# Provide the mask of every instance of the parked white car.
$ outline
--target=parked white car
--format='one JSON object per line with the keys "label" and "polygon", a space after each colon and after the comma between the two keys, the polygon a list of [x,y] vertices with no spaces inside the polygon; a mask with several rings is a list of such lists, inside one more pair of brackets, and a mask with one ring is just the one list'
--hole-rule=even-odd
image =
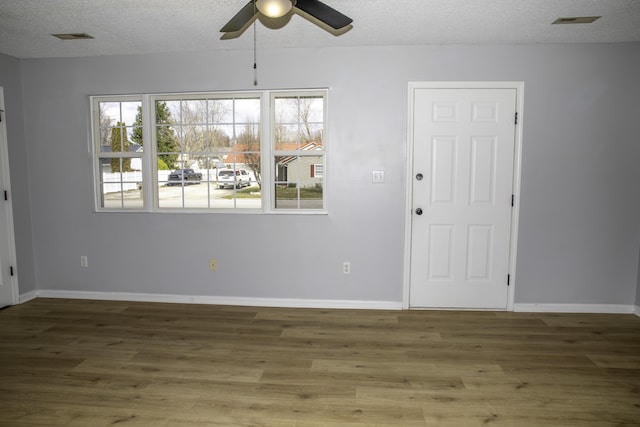
{"label": "parked white car", "polygon": [[217,184],[218,188],[241,188],[250,185],[250,175],[246,170],[242,169],[235,170],[231,169],[222,169],[218,171],[217,180]]}

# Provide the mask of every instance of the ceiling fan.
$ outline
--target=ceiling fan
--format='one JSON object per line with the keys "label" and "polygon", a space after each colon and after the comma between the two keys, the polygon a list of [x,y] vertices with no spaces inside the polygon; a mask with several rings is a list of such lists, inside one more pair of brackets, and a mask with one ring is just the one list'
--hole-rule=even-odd
{"label": "ceiling fan", "polygon": [[230,39],[239,37],[257,18],[266,17],[270,21],[276,21],[280,18],[289,18],[293,12],[306,18],[317,25],[337,36],[343,34],[352,28],[351,24],[353,20],[318,0],[250,0],[234,17],[221,28],[220,32],[224,33],[221,39]]}

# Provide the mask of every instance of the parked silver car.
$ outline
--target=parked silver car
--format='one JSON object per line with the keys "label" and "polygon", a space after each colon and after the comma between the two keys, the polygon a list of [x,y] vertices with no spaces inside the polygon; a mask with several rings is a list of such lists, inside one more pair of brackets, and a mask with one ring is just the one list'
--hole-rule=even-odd
{"label": "parked silver car", "polygon": [[242,169],[232,170],[234,169],[222,169],[218,171],[217,185],[219,189],[226,188],[241,188],[250,185],[250,175],[246,170]]}

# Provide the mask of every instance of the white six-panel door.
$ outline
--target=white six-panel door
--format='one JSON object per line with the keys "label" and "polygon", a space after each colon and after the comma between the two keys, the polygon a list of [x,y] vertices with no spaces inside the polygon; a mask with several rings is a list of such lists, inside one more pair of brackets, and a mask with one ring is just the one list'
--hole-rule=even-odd
{"label": "white six-panel door", "polygon": [[8,155],[8,149],[6,137],[6,123],[3,88],[0,86],[0,307],[16,304],[18,299],[17,294],[17,280],[15,262],[15,242],[11,201]]}
{"label": "white six-panel door", "polygon": [[515,138],[516,88],[416,88],[413,92],[411,108],[413,148],[409,302],[410,307],[485,309],[506,309],[508,301],[508,279],[510,254]]}

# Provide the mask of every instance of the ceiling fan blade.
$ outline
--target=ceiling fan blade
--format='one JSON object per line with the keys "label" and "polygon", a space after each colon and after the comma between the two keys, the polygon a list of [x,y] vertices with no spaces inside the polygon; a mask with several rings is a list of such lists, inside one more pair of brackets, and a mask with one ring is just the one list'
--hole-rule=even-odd
{"label": "ceiling fan blade", "polygon": [[229,40],[239,38],[253,23],[260,15],[261,14],[257,13],[251,17],[242,27],[241,29],[237,31],[227,32],[223,33],[223,34],[220,38],[220,40]]}
{"label": "ceiling fan blade", "polygon": [[220,32],[227,33],[231,33],[240,31],[249,22],[259,13],[255,7],[253,0],[250,0],[248,4],[243,7],[226,25],[221,28]]}
{"label": "ceiling fan blade", "polygon": [[308,14],[331,27],[335,29],[340,29],[352,23],[353,20],[318,0],[297,0],[295,7]]}

